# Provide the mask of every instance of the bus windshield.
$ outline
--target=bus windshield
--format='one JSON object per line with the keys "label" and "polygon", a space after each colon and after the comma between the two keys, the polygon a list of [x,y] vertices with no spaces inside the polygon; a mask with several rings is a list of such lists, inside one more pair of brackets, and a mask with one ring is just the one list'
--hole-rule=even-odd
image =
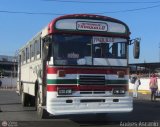
{"label": "bus windshield", "polygon": [[104,62],[107,60],[120,60],[122,59],[128,61],[126,60],[127,56],[127,40],[122,38],[101,37],[95,36],[72,35],[54,35],[54,64],[57,65],[99,65],[108,66],[108,63]]}

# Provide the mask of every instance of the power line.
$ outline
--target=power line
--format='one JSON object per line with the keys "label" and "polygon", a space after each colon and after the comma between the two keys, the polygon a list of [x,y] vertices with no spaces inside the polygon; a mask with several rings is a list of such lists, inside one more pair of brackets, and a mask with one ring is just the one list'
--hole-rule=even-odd
{"label": "power line", "polygon": [[[123,12],[123,13],[127,12],[131,12],[145,10],[155,8],[160,7],[160,4],[152,6],[151,6],[139,8],[131,9],[124,10],[112,11],[104,12],[100,13],[96,13],[96,14],[100,14],[113,13],[118,13]],[[94,12],[94,14],[95,14],[95,13]]]}
{"label": "power line", "polygon": [[17,14],[22,14],[35,15],[66,15],[64,14],[50,13],[49,11],[48,13],[42,12],[33,12],[19,11],[10,11],[4,10],[0,10],[0,13],[4,13]]}
{"label": "power line", "polygon": [[[67,15],[63,13],[63,14],[62,13],[58,13],[44,12],[33,12],[19,11],[14,11],[0,10],[0,13],[4,13],[15,14],[21,14],[32,15]],[[100,14],[115,13],[120,13],[131,12],[145,10],[155,8],[160,7],[160,4],[157,4],[159,5],[155,5],[146,7],[131,9],[121,10],[114,11],[102,12],[88,13],[89,14]]]}
{"label": "power line", "polygon": [[112,4],[138,4],[136,3],[141,4],[147,4],[156,3],[160,3],[160,1],[154,1],[150,2],[146,1],[142,2],[143,1],[139,2],[141,1],[138,2],[134,1],[127,2],[129,1],[117,2],[110,1],[106,2],[104,2],[98,1],[100,2],[86,1],[79,1],[75,0],[77,1],[69,0],[43,0],[41,1],[45,1],[48,2],[46,1],[51,2],[51,1],[54,2],[58,2],[71,3],[82,3],[95,4],[105,4],[103,3]]}

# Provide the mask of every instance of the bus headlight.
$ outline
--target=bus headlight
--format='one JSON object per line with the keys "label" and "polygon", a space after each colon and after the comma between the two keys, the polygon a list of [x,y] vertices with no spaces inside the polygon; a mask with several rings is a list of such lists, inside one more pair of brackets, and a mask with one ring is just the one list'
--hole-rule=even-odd
{"label": "bus headlight", "polygon": [[125,90],[123,89],[113,89],[113,94],[125,94]]}
{"label": "bus headlight", "polygon": [[118,90],[120,91],[120,94],[125,94],[125,90],[123,89]]}
{"label": "bus headlight", "polygon": [[71,95],[72,93],[72,89],[58,89],[58,95]]}

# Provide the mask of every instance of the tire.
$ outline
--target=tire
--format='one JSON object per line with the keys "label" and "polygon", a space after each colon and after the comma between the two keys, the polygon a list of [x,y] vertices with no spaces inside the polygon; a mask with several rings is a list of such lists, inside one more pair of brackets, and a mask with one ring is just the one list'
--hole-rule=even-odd
{"label": "tire", "polygon": [[21,96],[22,106],[24,107],[28,107],[29,105],[29,95],[23,92],[22,92]]}
{"label": "tire", "polygon": [[40,97],[38,91],[35,97],[36,99],[34,100],[36,100],[35,104],[37,104],[35,106],[37,111],[37,115],[39,119],[42,119],[49,118],[49,114],[42,106],[42,104],[40,104],[41,100],[40,102]]}

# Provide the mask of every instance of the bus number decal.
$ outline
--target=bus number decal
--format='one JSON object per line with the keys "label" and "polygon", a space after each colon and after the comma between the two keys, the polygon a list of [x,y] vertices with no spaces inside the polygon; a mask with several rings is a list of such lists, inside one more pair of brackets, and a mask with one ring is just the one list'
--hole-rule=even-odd
{"label": "bus number decal", "polygon": [[107,31],[108,28],[106,23],[102,23],[92,22],[77,22],[76,27],[77,25],[77,30],[85,30],[98,31]]}

